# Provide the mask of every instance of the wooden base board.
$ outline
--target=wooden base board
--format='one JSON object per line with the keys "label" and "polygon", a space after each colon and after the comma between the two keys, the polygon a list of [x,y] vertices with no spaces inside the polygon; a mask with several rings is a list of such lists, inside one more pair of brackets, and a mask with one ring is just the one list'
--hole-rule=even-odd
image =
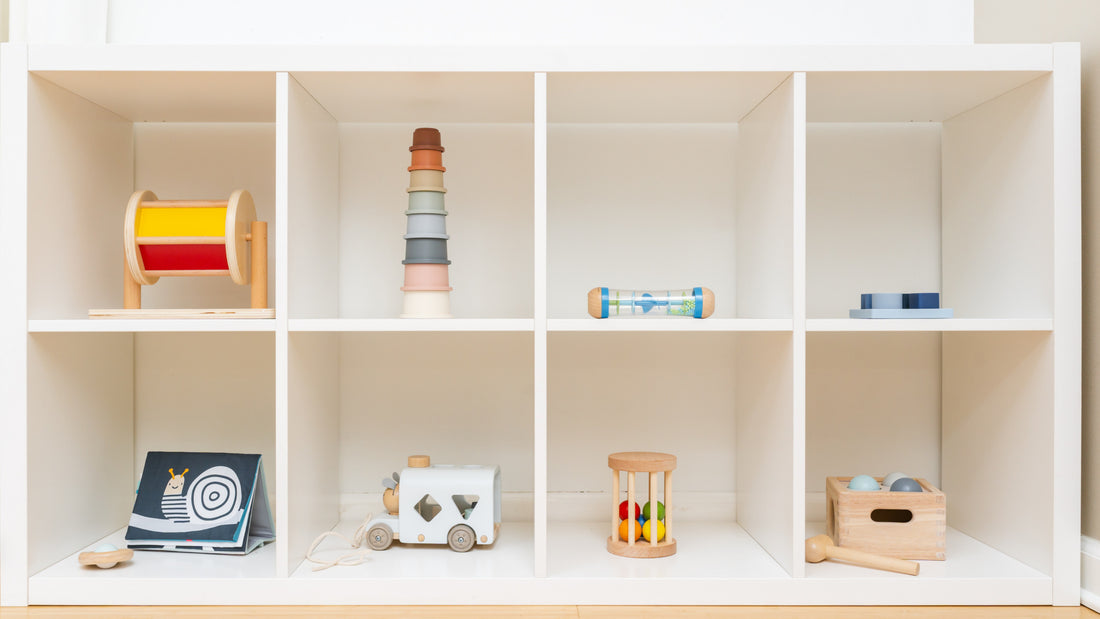
{"label": "wooden base board", "polygon": [[670,556],[676,554],[676,539],[664,540],[655,545],[645,541],[637,541],[632,545],[622,540],[614,539],[609,536],[607,540],[607,548],[610,553],[631,558],[657,558]]}
{"label": "wooden base board", "polygon": [[238,309],[92,309],[88,311],[89,318],[96,319],[238,319],[273,319],[276,311],[272,308],[255,309],[251,308],[240,308]]}

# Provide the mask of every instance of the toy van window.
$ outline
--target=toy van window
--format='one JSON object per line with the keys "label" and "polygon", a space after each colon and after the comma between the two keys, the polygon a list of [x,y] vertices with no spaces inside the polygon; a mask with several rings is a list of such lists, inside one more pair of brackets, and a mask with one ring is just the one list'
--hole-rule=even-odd
{"label": "toy van window", "polygon": [[479,501],[479,495],[468,495],[453,495],[452,497],[459,512],[463,518],[468,520],[473,510],[477,505]]}
{"label": "toy van window", "polygon": [[437,516],[442,509],[441,505],[432,498],[429,494],[425,494],[414,506],[414,510],[426,521],[430,522],[433,518]]}

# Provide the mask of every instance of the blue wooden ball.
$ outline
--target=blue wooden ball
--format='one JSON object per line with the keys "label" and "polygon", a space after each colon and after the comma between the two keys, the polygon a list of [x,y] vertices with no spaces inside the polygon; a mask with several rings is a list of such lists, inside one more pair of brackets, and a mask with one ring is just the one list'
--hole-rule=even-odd
{"label": "blue wooden ball", "polygon": [[876,491],[880,489],[879,483],[872,477],[868,475],[857,475],[851,479],[848,485],[849,489],[857,491]]}
{"label": "blue wooden ball", "polygon": [[922,492],[923,490],[918,482],[911,478],[905,477],[906,478],[901,478],[893,482],[890,487],[890,491],[895,492]]}

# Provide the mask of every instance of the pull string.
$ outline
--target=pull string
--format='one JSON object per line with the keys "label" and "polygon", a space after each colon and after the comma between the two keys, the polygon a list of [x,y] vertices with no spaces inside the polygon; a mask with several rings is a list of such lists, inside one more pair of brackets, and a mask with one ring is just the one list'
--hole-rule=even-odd
{"label": "pull string", "polygon": [[[327,531],[320,534],[313,542],[306,554],[306,560],[319,565],[312,568],[314,572],[324,570],[334,566],[352,566],[359,565],[365,562],[368,554],[372,551],[369,547],[363,546],[366,539],[369,523],[373,517],[373,513],[368,513],[351,538],[335,531]],[[353,548],[358,550],[345,554],[331,561],[323,561],[313,557],[313,554],[324,539],[329,536],[336,536],[346,541]]]}

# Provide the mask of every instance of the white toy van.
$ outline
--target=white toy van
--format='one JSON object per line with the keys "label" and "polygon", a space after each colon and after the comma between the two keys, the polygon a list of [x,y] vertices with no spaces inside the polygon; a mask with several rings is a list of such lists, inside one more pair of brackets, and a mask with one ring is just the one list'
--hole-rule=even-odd
{"label": "white toy van", "polygon": [[409,456],[407,468],[383,482],[387,487],[382,499],[389,513],[374,518],[368,523],[367,544],[372,550],[386,550],[395,540],[407,543],[446,544],[456,552],[469,551],[476,544],[494,544],[501,522],[501,479],[499,466],[467,465],[431,465],[429,456]]}

